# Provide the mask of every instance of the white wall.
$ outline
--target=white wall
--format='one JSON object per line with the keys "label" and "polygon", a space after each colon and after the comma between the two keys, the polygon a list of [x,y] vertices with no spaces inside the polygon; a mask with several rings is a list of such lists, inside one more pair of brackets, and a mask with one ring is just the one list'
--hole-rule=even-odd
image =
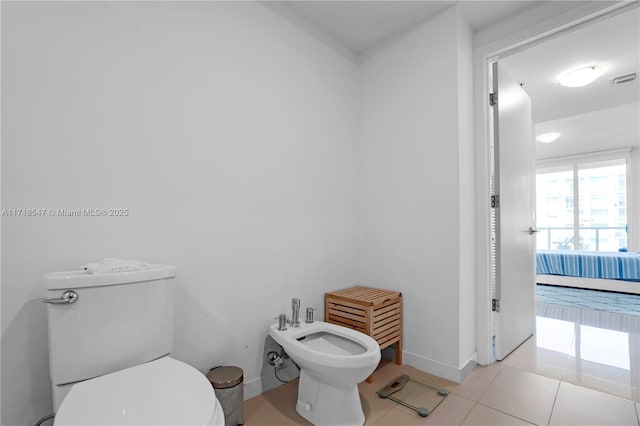
{"label": "white wall", "polygon": [[[474,298],[472,272],[474,268],[473,223],[473,146],[471,142],[472,110],[460,104],[471,99],[471,76],[468,67],[471,62],[471,32],[458,17],[457,8],[452,7],[401,38],[365,56],[362,60],[360,135],[358,149],[358,197],[360,276],[364,283],[377,287],[398,289],[403,292],[404,312],[404,362],[430,372],[454,380],[461,380],[461,368],[475,350],[473,319]],[[461,307],[472,310],[461,314]]]}
{"label": "white wall", "polygon": [[459,168],[460,250],[459,266],[460,272],[459,313],[460,317],[459,332],[459,353],[458,366],[465,366],[470,359],[476,359],[476,322],[475,307],[476,301],[475,260],[475,191],[474,162],[475,154],[473,133],[474,123],[473,100],[473,33],[466,21],[458,13],[457,27],[458,59],[458,117],[459,139]]}
{"label": "white wall", "polygon": [[2,3],[2,208],[129,208],[129,217],[2,217],[2,425],[31,424],[51,411],[48,371],[46,319],[41,278],[46,271],[70,269],[103,257],[135,257],[152,262],[178,265],[177,320],[174,356],[204,371],[216,365],[231,364],[243,367],[249,392],[260,392],[259,376],[272,374],[263,364],[266,330],[276,314],[290,310],[290,297],[301,297],[303,306],[322,308],[324,291],[352,286],[356,281],[356,242],[355,162],[357,65],[258,4],[242,2],[174,3]]}

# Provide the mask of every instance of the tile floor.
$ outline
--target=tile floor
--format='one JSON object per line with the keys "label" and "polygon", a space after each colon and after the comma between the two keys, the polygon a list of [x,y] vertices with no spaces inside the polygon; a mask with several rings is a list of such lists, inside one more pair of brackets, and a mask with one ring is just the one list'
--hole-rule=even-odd
{"label": "tile floor", "polygon": [[[396,426],[407,425],[586,425],[640,425],[640,317],[590,311],[573,307],[538,303],[536,334],[500,363],[477,367],[462,384],[456,384],[407,366],[398,366],[384,359],[373,376],[373,384],[361,383],[359,387],[367,424]],[[266,392],[245,402],[245,425],[309,425],[306,421],[296,413],[297,381]],[[422,418],[409,409],[377,396],[375,392],[400,374],[408,374],[433,386],[447,388],[452,392],[429,417]]]}
{"label": "tile floor", "polygon": [[528,340],[505,359],[502,364],[566,382],[619,396],[623,398],[640,402],[640,317],[554,304],[538,303],[536,307],[536,335]]}

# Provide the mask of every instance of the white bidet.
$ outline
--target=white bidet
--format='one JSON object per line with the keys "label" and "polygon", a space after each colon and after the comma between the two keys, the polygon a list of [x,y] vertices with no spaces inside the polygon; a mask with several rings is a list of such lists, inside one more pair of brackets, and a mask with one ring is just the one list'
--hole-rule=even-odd
{"label": "white bidet", "polygon": [[299,327],[289,327],[285,330],[279,330],[277,323],[270,326],[269,334],[278,343],[300,368],[299,388],[296,409],[299,414],[315,425],[363,425],[365,420],[357,385],[368,377],[375,369],[381,358],[379,345],[373,338],[355,330],[320,321],[309,323],[301,323]]}

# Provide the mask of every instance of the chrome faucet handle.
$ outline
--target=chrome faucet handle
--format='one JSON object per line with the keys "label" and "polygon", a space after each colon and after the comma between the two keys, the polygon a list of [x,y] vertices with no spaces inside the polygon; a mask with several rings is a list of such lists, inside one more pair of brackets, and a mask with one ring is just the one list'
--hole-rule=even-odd
{"label": "chrome faucet handle", "polygon": [[292,315],[291,319],[288,323],[293,327],[299,327],[300,325],[299,319],[300,299],[296,298],[293,298],[291,302],[292,310]]}
{"label": "chrome faucet handle", "polygon": [[316,309],[317,308],[307,307],[306,310],[306,316],[305,323],[313,323],[314,321],[314,312]]}
{"label": "chrome faucet handle", "polygon": [[274,319],[278,319],[278,330],[281,331],[287,330],[287,326],[286,328],[287,323],[288,323],[286,314],[284,313],[280,314],[279,313],[278,317],[274,317]]}

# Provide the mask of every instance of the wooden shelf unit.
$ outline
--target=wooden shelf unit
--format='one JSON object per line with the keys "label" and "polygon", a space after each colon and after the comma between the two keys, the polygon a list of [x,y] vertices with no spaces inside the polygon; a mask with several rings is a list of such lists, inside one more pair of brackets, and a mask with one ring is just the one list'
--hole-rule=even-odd
{"label": "wooden shelf unit", "polygon": [[[395,364],[402,365],[402,294],[397,291],[386,290],[361,286],[354,287],[325,294],[325,321],[354,329],[370,336],[376,340],[382,349],[395,344]],[[371,382],[370,378],[366,381]]]}

